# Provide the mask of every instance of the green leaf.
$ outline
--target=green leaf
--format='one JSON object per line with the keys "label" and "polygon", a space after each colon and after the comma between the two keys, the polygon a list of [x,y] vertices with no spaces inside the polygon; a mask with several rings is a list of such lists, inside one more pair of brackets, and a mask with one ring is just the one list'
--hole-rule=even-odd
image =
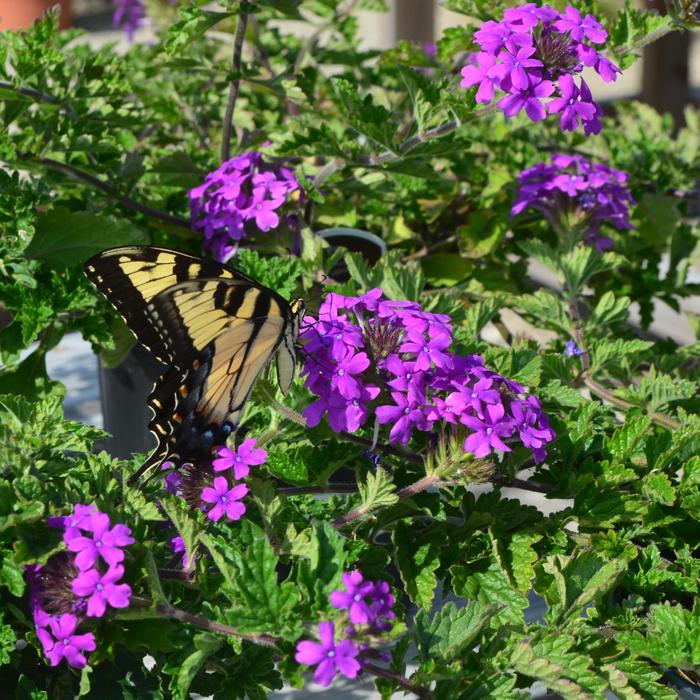
{"label": "green leaf", "polygon": [[613,253],[600,254],[592,246],[580,245],[560,258],[559,264],[569,293],[573,296],[579,296],[583,288],[594,275],[613,269],[621,264],[621,257]]}
{"label": "green leaf", "polygon": [[588,655],[575,650],[576,639],[572,635],[556,633],[538,640],[534,643],[522,641],[516,646],[510,659],[514,669],[526,676],[540,681],[567,700],[593,700],[602,696],[608,684],[594,669],[594,660]]}
{"label": "green leaf", "polygon": [[519,591],[526,594],[530,590],[535,573],[533,564],[539,559],[537,553],[532,546],[543,539],[540,533],[523,531],[514,533],[508,547],[508,556],[511,573]]}
{"label": "green leaf", "polygon": [[651,501],[663,504],[671,507],[675,502],[676,496],[676,491],[672,484],[667,474],[659,471],[655,471],[644,476],[641,482],[641,492],[644,497]]}
{"label": "green leaf", "polygon": [[616,430],[612,435],[605,438],[605,447],[612,456],[615,463],[623,463],[630,459],[632,455],[640,449],[643,451],[643,439],[646,435],[651,425],[651,419],[646,416],[633,415],[627,414],[625,424]]}
{"label": "green leaf", "polygon": [[180,667],[174,680],[174,685],[175,697],[181,700],[189,700],[190,696],[190,687],[195,677],[199,672],[207,659],[218,651],[226,643],[223,637],[214,635],[209,633],[203,633],[195,636],[194,643],[195,651],[185,658]]}
{"label": "green leaf", "polygon": [[366,514],[379,507],[392,505],[398,501],[398,495],[395,493],[396,487],[388,471],[378,466],[376,472],[367,472],[367,479],[365,483],[358,483],[358,488],[362,500],[361,511]]}
{"label": "green leaf", "polygon": [[473,645],[481,632],[488,624],[489,620],[498,611],[499,606],[495,604],[487,605],[477,602],[472,602],[460,609],[451,601],[434,614],[431,621],[425,610],[419,610],[415,618],[414,635],[419,656],[422,661],[432,658],[441,662],[449,662],[460,655],[462,650]]}
{"label": "green leaf", "polygon": [[42,260],[51,267],[63,269],[81,265],[91,256],[109,247],[132,244],[143,244],[148,242],[148,236],[129,221],[108,216],[100,216],[84,212],[73,212],[61,206],[57,206],[37,219],[36,232],[25,252],[29,258]]}
{"label": "green leaf", "polygon": [[[277,574],[277,558],[264,532],[248,519],[240,522],[241,536],[239,542],[233,543],[208,535],[202,535],[201,540],[211,554],[225,580],[222,590],[236,606],[225,614],[241,632],[267,632],[275,634],[290,632],[289,623],[295,628],[300,623],[289,620],[300,598],[296,586],[290,581],[279,584]],[[240,546],[243,542],[247,543],[245,547]]]}
{"label": "green leaf", "polygon": [[175,56],[189,47],[210,28],[223,20],[233,16],[234,12],[219,12],[204,10],[190,5],[179,10],[179,20],[169,27],[164,42],[164,48],[169,55]]}
{"label": "green leaf", "polygon": [[466,317],[465,324],[469,336],[476,339],[485,326],[491,321],[506,304],[506,299],[502,297],[493,297],[476,303],[469,307]]}
{"label": "green leaf", "polygon": [[452,286],[460,282],[468,276],[474,268],[474,264],[470,261],[454,253],[435,253],[423,259],[422,264],[422,268],[429,282],[433,285],[438,287],[443,286]]}
{"label": "green leaf", "polygon": [[550,606],[550,610],[547,615],[557,622],[571,616],[580,616],[583,609],[609,591],[627,567],[627,562],[623,557],[608,562],[593,551],[585,551],[574,557],[568,557],[558,554],[547,557],[543,564],[543,570],[551,576],[553,580],[549,588],[542,592]]}
{"label": "green leaf", "polygon": [[527,596],[521,593],[513,587],[507,575],[496,557],[492,555],[488,569],[476,572],[473,567],[468,567],[460,565],[453,565],[450,569],[453,590],[458,595],[486,605],[496,605],[500,608],[491,619],[491,627],[495,628],[502,625],[514,625],[519,627],[524,624],[524,618],[523,611],[529,604]]}
{"label": "green leaf", "polygon": [[651,606],[647,623],[646,637],[637,631],[629,632],[620,632],[615,636],[622,644],[636,654],[647,657],[664,666],[686,668],[691,669],[700,663],[700,604],[696,601],[692,612],[681,605],[671,605],[667,600],[665,603]]}
{"label": "green leaf", "polygon": [[631,301],[629,297],[617,297],[611,292],[606,292],[599,300],[592,312],[589,322],[592,326],[605,328],[626,321],[628,314]]}
{"label": "green leaf", "polygon": [[611,688],[621,700],[646,700],[650,698],[654,700],[677,700],[678,696],[676,692],[662,682],[662,671],[640,659],[620,659],[614,663],[602,667],[608,674]]}
{"label": "green leaf", "polygon": [[597,372],[604,368],[612,365],[617,366],[623,366],[629,363],[636,365],[641,355],[654,346],[653,342],[638,339],[630,340],[617,339],[613,341],[607,340],[591,340],[588,345],[588,349],[592,371]]}
{"label": "green leaf", "polygon": [[439,554],[440,548],[436,542],[427,542],[419,544],[415,541],[415,536],[410,527],[403,522],[399,522],[393,534],[392,539],[395,549],[396,563],[407,593],[411,599],[425,610],[430,610],[437,582],[437,577],[435,573],[440,564]]}
{"label": "green leaf", "polygon": [[16,649],[17,637],[11,625],[6,623],[4,619],[4,614],[0,610],[0,666],[10,663],[11,655]]}

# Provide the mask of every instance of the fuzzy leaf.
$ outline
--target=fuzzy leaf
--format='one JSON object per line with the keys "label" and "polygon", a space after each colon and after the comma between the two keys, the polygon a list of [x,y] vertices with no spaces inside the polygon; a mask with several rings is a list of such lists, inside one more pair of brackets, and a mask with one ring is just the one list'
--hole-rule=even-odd
{"label": "fuzzy leaf", "polygon": [[416,543],[414,534],[409,526],[400,521],[394,532],[392,540],[395,548],[396,563],[407,593],[412,600],[426,610],[430,609],[438,579],[435,573],[440,564],[439,553],[439,546],[433,542],[418,544]]}

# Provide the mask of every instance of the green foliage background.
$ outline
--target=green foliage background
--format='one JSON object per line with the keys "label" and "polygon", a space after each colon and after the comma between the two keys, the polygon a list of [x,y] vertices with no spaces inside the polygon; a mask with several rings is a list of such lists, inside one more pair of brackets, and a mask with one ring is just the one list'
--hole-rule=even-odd
{"label": "green foliage background", "polygon": [[[700,494],[699,344],[683,345],[647,334],[656,299],[673,307],[699,289],[685,280],[697,246],[697,193],[700,120],[691,108],[676,136],[669,118],[635,102],[616,104],[598,138],[562,133],[553,119],[540,124],[476,110],[472,92],[457,87],[476,22],[500,13],[500,3],[451,0],[445,5],[465,14],[465,23],[448,29],[438,43],[438,61],[406,42],[387,52],[358,50],[355,8],[381,10],[381,1],[294,0],[207,4],[193,0],[158,9],[163,27],[155,44],[92,50],[72,31],[59,33],[52,15],[27,31],[0,37],[0,303],[10,315],[0,333],[0,676],[8,698],[186,698],[191,691],[220,698],[261,698],[286,681],[298,687],[304,680],[292,652],[311,624],[330,613],[328,598],[344,569],[357,566],[370,578],[388,578],[397,589],[400,616],[387,677],[375,681],[385,698],[398,690],[401,677],[443,699],[524,698],[535,680],[567,698],[671,699],[667,668],[692,674],[700,662],[700,606],[698,602]],[[312,231],[348,225],[381,235],[391,250],[376,267],[347,254],[350,282],[330,288],[352,294],[380,285],[390,298],[419,300],[426,309],[452,314],[460,352],[482,353],[488,365],[539,395],[558,435],[546,462],[534,468],[523,450],[446,476],[447,458],[418,441],[410,446],[418,460],[391,453],[377,471],[360,446],[342,440],[323,425],[311,431],[287,419],[271,382],[261,382],[246,413],[252,434],[263,434],[271,460],[252,480],[248,517],[236,525],[213,524],[162,493],[159,485],[130,489],[125,480],[143,460],[119,461],[92,450],[102,431],[62,419],[63,388],[46,375],[45,357],[65,333],[78,330],[111,364],[118,364],[134,341],[80,272],[85,258],[112,245],[144,242],[198,253],[201,242],[189,229],[186,191],[218,164],[228,85],[241,80],[235,120],[238,151],[260,148],[293,164],[308,190],[299,258],[290,258],[284,236],[269,235],[236,259],[241,269],[288,297],[301,293],[314,304],[337,258]],[[92,503],[135,530],[126,575],[140,602],[98,623],[98,646],[84,672],[46,666],[33,631],[22,566],[45,560],[64,545],[45,520],[78,502]],[[509,219],[517,173],[552,152],[577,152],[630,172],[636,231],[612,234],[616,252],[604,255],[563,241],[535,214]],[[607,21],[610,51],[624,68],[633,63],[643,43],[670,30],[693,28],[689,11],[679,5],[667,19],[627,7]],[[549,517],[505,494],[510,484],[572,501]],[[166,540],[179,533],[198,558],[191,577],[179,572]],[[231,73],[231,40],[241,11],[250,14],[241,73]],[[357,492],[320,499],[308,491],[329,489],[341,467],[357,482]],[[526,272],[532,258],[549,268],[559,283],[540,287]],[[278,19],[298,19],[314,26],[306,40],[285,32]],[[544,620],[526,618],[532,589],[547,602]],[[298,380],[285,404],[299,412],[311,399]],[[523,338],[510,331],[514,316],[549,334]],[[587,365],[562,353],[571,338],[587,349]],[[437,478],[438,489],[410,490],[425,476]],[[244,636],[275,635],[275,647],[260,646]],[[492,481],[495,489],[475,496],[468,484]],[[497,346],[483,339],[488,324],[501,335]],[[218,634],[207,622],[236,628],[238,635]],[[357,507],[362,516],[343,524],[332,523]],[[639,309],[641,328],[629,324],[632,303]],[[657,272],[664,253],[671,262],[667,276]],[[142,664],[145,653],[156,661],[151,672]],[[593,3],[578,5],[599,15]]]}

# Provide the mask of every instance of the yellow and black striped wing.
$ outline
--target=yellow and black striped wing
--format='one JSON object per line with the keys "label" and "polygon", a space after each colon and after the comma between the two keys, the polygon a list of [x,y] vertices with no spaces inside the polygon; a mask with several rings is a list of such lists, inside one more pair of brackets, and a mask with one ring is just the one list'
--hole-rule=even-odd
{"label": "yellow and black striped wing", "polygon": [[148,403],[155,415],[148,426],[157,437],[158,446],[137,474],[168,459],[184,462],[208,458],[213,446],[221,445],[238,426],[246,402],[257,379],[272,359],[276,358],[280,386],[286,393],[293,379],[295,361],[294,344],[304,303],[294,301],[292,306],[278,294],[224,265],[168,250],[142,247],[125,247],[106,251],[90,259],[85,265],[86,274],[119,311],[140,342],[168,367],[156,383]]}
{"label": "yellow and black striped wing", "polygon": [[219,263],[170,250],[140,246],[125,246],[104,251],[89,259],[83,267],[86,275],[117,309],[140,343],[150,350],[155,357],[165,364],[186,364],[192,359],[185,356],[173,356],[155,327],[153,320],[147,312],[147,306],[158,294],[179,283],[205,278],[246,279],[243,275]]}

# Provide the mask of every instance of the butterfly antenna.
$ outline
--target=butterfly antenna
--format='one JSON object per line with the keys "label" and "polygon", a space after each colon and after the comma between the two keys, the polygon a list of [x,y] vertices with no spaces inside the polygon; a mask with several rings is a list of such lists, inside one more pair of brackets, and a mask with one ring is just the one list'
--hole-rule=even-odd
{"label": "butterfly antenna", "polygon": [[[163,453],[156,450],[139,468],[135,473],[131,475],[127,481],[128,486],[134,486],[146,472],[159,465],[164,461],[165,457]],[[156,474],[155,470],[146,481],[150,480]]]}

